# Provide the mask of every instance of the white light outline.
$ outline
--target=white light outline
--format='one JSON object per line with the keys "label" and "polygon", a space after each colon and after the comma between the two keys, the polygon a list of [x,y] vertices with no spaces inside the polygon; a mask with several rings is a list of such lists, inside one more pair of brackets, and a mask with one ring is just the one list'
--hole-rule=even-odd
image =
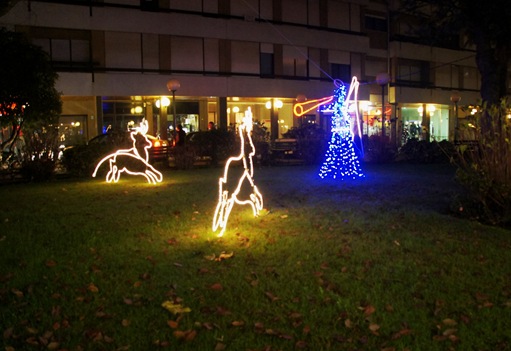
{"label": "white light outline", "polygon": [[[225,164],[223,176],[219,178],[219,190],[218,201],[214,216],[212,229],[214,233],[221,227],[220,233],[216,236],[222,237],[225,231],[228,219],[234,203],[242,205],[250,205],[253,211],[254,217],[257,217],[263,206],[263,200],[262,196],[254,182],[253,177],[253,158],[256,150],[251,135],[253,125],[251,108],[249,107],[244,116],[242,122],[238,128],[241,143],[239,156],[230,157]],[[224,184],[227,184],[228,172],[232,162],[243,160],[244,171],[238,182],[237,187],[229,197],[229,190],[224,190]],[[249,199],[239,200],[238,195],[245,180],[248,180],[254,192],[249,195]],[[245,152],[245,140],[244,133],[246,133],[252,151],[248,155],[248,161]]]}
{"label": "white light outline", "polygon": [[[148,139],[146,134],[148,130],[148,124],[147,120],[143,119],[139,127],[137,127],[130,133],[130,137],[133,141],[133,147],[129,149],[122,149],[118,150],[114,153],[108,155],[99,161],[91,177],[95,177],[101,165],[108,160],[110,169],[106,176],[106,180],[109,184],[113,181],[115,184],[119,181],[121,173],[124,172],[131,175],[144,176],[148,183],[155,184],[163,181],[163,175],[151,165],[149,163],[149,154],[148,149],[152,147],[152,143]],[[146,169],[144,172],[139,172],[131,171],[125,167],[118,168],[116,163],[118,157],[126,157],[138,160],[143,163]],[[136,146],[136,140],[135,135],[139,133],[144,137],[146,142],[144,149],[144,157],[141,156]]]}

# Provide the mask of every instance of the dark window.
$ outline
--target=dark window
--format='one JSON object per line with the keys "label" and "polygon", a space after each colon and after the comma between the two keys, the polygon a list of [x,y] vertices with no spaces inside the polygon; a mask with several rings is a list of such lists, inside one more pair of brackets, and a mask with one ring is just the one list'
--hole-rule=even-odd
{"label": "dark window", "polygon": [[366,15],[365,18],[365,25],[366,29],[370,30],[387,32],[387,21],[385,18],[379,17],[370,16]]}
{"label": "dark window", "polygon": [[339,79],[348,84],[351,80],[351,69],[350,65],[342,64],[338,64],[332,63],[331,66],[331,74],[332,78],[337,79]]}
{"label": "dark window", "polygon": [[274,75],[274,55],[271,53],[261,53],[260,56],[260,75],[263,76],[273,77]]}
{"label": "dark window", "polygon": [[159,5],[158,0],[140,0],[140,6],[143,11],[157,11],[159,7]]}

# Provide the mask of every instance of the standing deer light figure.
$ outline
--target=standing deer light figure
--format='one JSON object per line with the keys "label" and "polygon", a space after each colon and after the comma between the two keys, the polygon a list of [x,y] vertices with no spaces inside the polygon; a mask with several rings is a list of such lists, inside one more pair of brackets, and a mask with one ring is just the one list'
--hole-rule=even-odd
{"label": "standing deer light figure", "polygon": [[[144,118],[138,127],[131,131],[130,137],[133,142],[133,147],[129,149],[122,149],[118,150],[114,153],[108,155],[99,161],[92,175],[94,177],[95,177],[99,169],[104,162],[108,161],[110,169],[106,177],[106,182],[118,182],[120,175],[124,172],[128,174],[144,176],[149,183],[155,184],[162,181],[162,174],[151,165],[149,163],[149,156],[148,149],[153,146],[146,136],[148,129],[148,123]],[[139,148],[143,146],[143,151],[140,155]],[[144,138],[136,138],[137,134],[139,134]],[[143,145],[139,145],[141,139],[143,141]],[[131,165],[129,170],[126,165]]]}
{"label": "standing deer light figure", "polygon": [[[252,120],[252,113],[250,107],[245,113],[242,122],[238,128],[240,139],[240,151],[239,155],[231,157],[226,162],[223,175],[219,180],[219,184],[218,201],[214,216],[212,229],[215,233],[220,227],[219,237],[223,236],[225,231],[228,219],[234,203],[242,205],[251,205],[254,216],[257,216],[263,207],[263,198],[257,187],[254,183],[253,174],[253,158],[255,154],[255,147],[252,140],[251,134],[253,125]],[[228,188],[228,178],[230,167],[241,162],[243,167],[243,171],[234,190],[230,192]],[[246,196],[242,196],[241,191],[244,186],[250,188],[251,192]],[[245,136],[250,149],[246,154],[245,147]]]}

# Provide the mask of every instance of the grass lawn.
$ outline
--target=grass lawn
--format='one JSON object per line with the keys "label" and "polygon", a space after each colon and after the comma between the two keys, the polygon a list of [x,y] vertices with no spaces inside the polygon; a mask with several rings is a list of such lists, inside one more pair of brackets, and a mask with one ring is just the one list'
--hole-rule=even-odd
{"label": "grass lawn", "polygon": [[454,217],[447,212],[456,188],[452,169],[444,165],[364,165],[366,178],[354,181],[319,180],[316,167],[282,167],[255,169],[256,181],[266,203],[263,215],[254,219],[248,206],[234,206],[224,237],[218,238],[211,230],[221,168],[184,171],[166,170],[161,185],[148,185],[142,177],[123,177],[118,184],[107,184],[101,179],[56,181],[45,183],[0,185],[0,350],[214,350],[385,350],[511,350],[511,232]]}

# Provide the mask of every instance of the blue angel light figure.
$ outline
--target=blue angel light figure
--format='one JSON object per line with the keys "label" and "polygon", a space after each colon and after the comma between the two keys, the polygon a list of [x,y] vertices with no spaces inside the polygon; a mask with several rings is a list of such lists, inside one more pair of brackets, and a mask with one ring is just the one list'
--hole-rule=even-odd
{"label": "blue angel light figure", "polygon": [[348,109],[349,102],[352,94],[354,94],[356,100],[359,84],[356,77],[353,77],[348,94],[346,91],[346,87],[342,81],[338,80],[335,81],[336,88],[334,92],[334,100],[331,106],[333,110],[331,128],[331,137],[319,175],[322,178],[330,177],[334,179],[355,179],[364,177],[355,148]]}

